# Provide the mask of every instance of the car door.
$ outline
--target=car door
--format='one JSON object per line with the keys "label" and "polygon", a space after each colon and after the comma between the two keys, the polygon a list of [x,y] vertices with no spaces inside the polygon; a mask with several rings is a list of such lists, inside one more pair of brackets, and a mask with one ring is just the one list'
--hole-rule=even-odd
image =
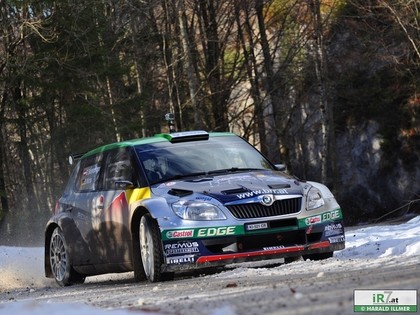
{"label": "car door", "polygon": [[97,154],[83,158],[80,162],[79,168],[74,185],[74,192],[67,198],[71,204],[71,215],[84,242],[83,247],[88,249],[88,253],[83,252],[83,256],[79,255],[74,255],[75,263],[83,265],[92,264],[94,265],[102,262],[100,244],[97,233],[98,225],[97,218],[97,213],[101,211],[101,206],[98,202],[100,198],[101,193],[103,154]]}
{"label": "car door", "polygon": [[127,190],[133,188],[129,183],[136,183],[135,173],[133,169],[132,157],[128,148],[124,147],[107,151],[104,157],[104,161],[102,191],[98,196],[95,204],[96,208],[93,214],[94,226],[97,230],[98,242],[100,254],[103,260],[109,263],[118,264],[128,264],[131,260],[131,236],[129,223],[130,217],[127,196]]}

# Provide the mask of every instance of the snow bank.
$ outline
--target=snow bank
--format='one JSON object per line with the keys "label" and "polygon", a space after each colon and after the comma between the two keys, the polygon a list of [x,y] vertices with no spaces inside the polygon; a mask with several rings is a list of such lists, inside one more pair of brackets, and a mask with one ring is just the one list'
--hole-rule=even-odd
{"label": "snow bank", "polygon": [[361,228],[354,230],[350,230],[346,232],[346,249],[335,253],[335,257],[342,258],[364,258],[368,257],[375,258],[382,257],[401,256],[406,257],[411,256],[420,255],[420,215],[405,223],[398,225],[391,225],[373,226]]}

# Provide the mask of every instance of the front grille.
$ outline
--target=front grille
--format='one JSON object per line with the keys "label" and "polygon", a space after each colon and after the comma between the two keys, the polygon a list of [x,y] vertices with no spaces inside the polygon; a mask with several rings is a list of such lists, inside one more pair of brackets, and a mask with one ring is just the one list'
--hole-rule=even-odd
{"label": "front grille", "polygon": [[302,197],[286,199],[276,201],[270,206],[266,206],[259,203],[242,204],[232,205],[226,206],[233,216],[239,219],[244,219],[266,217],[291,214],[296,213],[300,211],[301,207]]}

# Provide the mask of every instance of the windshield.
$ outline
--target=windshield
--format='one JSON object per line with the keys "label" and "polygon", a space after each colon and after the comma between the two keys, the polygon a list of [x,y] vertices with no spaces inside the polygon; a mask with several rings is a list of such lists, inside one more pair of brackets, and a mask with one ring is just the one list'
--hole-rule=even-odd
{"label": "windshield", "polygon": [[136,148],[137,154],[146,172],[148,179],[151,184],[168,180],[191,176],[204,175],[213,175],[237,171],[255,169],[272,169],[271,165],[261,154],[245,141],[238,137],[228,136],[224,137],[210,137],[209,140],[174,143],[163,142],[138,146]]}

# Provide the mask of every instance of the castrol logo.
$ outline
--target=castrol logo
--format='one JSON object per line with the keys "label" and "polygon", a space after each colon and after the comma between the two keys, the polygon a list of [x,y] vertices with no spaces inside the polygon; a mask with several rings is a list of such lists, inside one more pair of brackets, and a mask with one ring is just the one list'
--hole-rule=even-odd
{"label": "castrol logo", "polygon": [[186,238],[193,237],[193,230],[178,230],[176,231],[168,231],[166,234],[166,235],[168,239],[181,238]]}

